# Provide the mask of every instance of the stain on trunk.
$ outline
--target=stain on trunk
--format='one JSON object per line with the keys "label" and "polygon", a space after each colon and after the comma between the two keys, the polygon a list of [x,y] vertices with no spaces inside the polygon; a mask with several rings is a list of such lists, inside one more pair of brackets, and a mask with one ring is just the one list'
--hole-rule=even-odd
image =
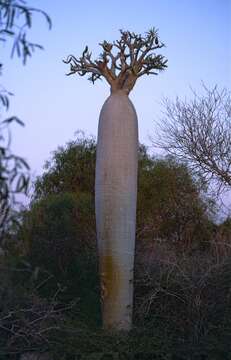
{"label": "stain on trunk", "polygon": [[101,294],[102,300],[107,299],[108,300],[111,298],[114,302],[118,293],[118,289],[120,284],[119,270],[112,255],[104,255],[101,260],[101,267],[100,265],[102,279],[101,286]]}

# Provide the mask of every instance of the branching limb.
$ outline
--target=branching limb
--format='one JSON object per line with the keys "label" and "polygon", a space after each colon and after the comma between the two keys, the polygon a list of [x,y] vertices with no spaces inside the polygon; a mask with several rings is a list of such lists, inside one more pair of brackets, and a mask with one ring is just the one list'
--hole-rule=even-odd
{"label": "branching limb", "polygon": [[69,56],[64,62],[70,65],[70,72],[66,75],[71,75],[76,73],[83,77],[87,72],[91,74],[89,78],[93,83],[99,78],[104,77],[110,85],[112,92],[120,90],[124,90],[128,94],[132,89],[138,77],[152,74],[157,75],[159,71],[164,70],[167,66],[167,60],[161,55],[156,55],[153,51],[161,48],[165,45],[159,41],[157,30],[152,29],[143,37],[132,32],[120,30],[121,38],[112,43],[105,41],[99,44],[103,48],[103,52],[98,60],[92,61],[87,46],[79,59],[72,55]]}
{"label": "branching limb", "polygon": [[175,102],[165,100],[163,104],[165,111],[165,117],[161,119],[161,123],[158,126],[157,136],[153,141],[154,145],[160,147],[183,161],[187,161],[194,171],[200,172],[207,181],[212,181],[213,183],[220,192],[226,188],[231,186],[231,100],[230,93],[225,89],[218,91],[217,86],[210,90],[204,86],[205,95],[199,97],[194,91],[194,98],[188,102],[177,98]]}

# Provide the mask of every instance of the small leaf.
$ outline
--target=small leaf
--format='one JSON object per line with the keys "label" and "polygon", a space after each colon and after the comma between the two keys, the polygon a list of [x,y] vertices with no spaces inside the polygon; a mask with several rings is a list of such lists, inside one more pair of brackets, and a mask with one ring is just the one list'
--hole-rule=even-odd
{"label": "small leaf", "polygon": [[18,123],[19,125],[24,126],[26,125],[18,118],[19,117],[13,116],[11,117],[6,119],[1,123],[5,123],[9,124],[13,122],[14,121]]}

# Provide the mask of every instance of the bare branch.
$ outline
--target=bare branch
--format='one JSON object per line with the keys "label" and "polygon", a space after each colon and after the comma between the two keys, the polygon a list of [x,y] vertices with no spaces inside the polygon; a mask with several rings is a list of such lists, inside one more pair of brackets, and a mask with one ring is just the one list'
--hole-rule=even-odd
{"label": "bare branch", "polygon": [[193,92],[194,97],[191,101],[181,100],[177,98],[174,103],[166,99],[163,101],[164,111],[164,116],[158,126],[157,134],[153,140],[154,146],[159,147],[179,158],[181,160],[188,162],[193,170],[201,173],[207,181],[214,181],[220,190],[225,188],[231,186],[231,100],[230,93],[225,89],[219,91],[216,86],[211,91],[203,84],[205,95],[200,96],[195,92]]}

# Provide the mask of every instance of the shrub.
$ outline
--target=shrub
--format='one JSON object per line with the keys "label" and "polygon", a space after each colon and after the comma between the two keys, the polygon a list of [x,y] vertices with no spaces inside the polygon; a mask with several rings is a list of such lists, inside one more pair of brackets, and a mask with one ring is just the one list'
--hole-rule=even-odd
{"label": "shrub", "polygon": [[148,329],[157,329],[164,337],[168,336],[171,340],[174,351],[180,353],[197,357],[196,354],[206,354],[207,358],[222,359],[224,355],[230,353],[231,315],[231,298],[230,294],[231,272],[231,262],[229,258],[219,263],[208,253],[201,252],[183,257],[178,254],[168,256],[168,251],[166,251],[163,257],[159,257],[153,253],[148,262],[140,261],[137,265],[137,273],[135,291],[135,320],[136,326]]}
{"label": "shrub", "polygon": [[[23,224],[19,234],[19,239],[22,245],[27,261],[31,264],[33,268],[37,268],[50,274],[49,282],[49,286],[40,289],[40,295],[48,297],[53,292],[58,281],[63,289],[58,298],[63,301],[70,301],[79,297],[79,306],[82,311],[82,315],[86,320],[93,323],[99,321],[100,314],[99,278],[98,280],[96,245],[95,223],[94,210],[91,199],[91,195],[83,193],[79,194],[63,193],[65,194],[51,195],[34,203],[30,211],[25,214]],[[44,281],[48,276],[41,275],[40,281]]]}

